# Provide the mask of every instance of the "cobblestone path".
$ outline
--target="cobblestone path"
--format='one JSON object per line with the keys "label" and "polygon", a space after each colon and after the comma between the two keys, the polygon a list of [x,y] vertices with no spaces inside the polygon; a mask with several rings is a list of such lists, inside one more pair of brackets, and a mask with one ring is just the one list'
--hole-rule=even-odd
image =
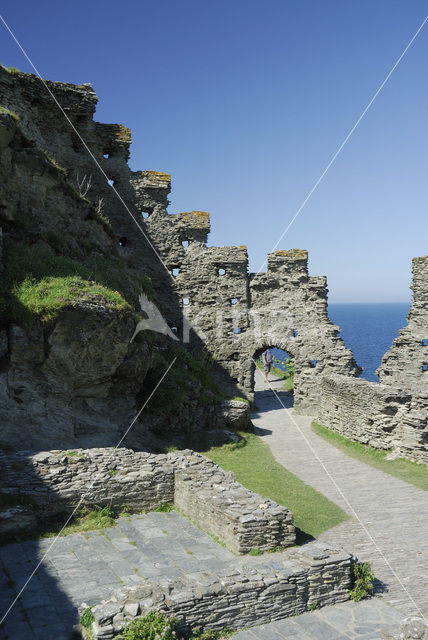
{"label": "cobblestone path", "polygon": [[[343,547],[358,556],[359,560],[370,562],[379,581],[379,589],[384,589],[382,597],[399,609],[404,616],[419,615],[416,606],[428,617],[428,494],[422,490],[349,457],[312,432],[310,426],[311,418],[299,416],[292,413],[294,419],[376,542],[377,548],[355,517],[321,535],[320,539]],[[261,382],[258,375],[256,391],[257,412],[252,417],[257,432],[270,447],[277,461],[289,470],[350,513],[349,507],[345,502],[298,429],[272,392]],[[405,587],[406,592],[380,554],[379,548]],[[281,398],[285,405],[290,404],[290,398],[281,392]],[[274,387],[279,388],[279,383],[274,383]]]}

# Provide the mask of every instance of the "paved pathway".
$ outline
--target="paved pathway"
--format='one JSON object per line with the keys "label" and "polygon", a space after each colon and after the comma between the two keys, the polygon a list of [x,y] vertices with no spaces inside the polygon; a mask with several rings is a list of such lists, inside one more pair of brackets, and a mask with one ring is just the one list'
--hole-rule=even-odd
{"label": "paved pathway", "polygon": [[[78,622],[77,608],[84,600],[88,605],[94,604],[105,598],[121,585],[142,582],[147,578],[165,575],[170,577],[202,571],[215,573],[236,557],[185,518],[176,513],[153,513],[127,518],[120,518],[117,525],[102,532],[86,532],[82,534],[72,534],[58,540],[23,593],[21,599],[6,618],[4,626],[0,631],[0,639],[21,640],[69,640],[71,627]],[[25,583],[33,568],[43,556],[53,539],[45,539],[40,542],[34,541],[9,545],[0,548],[0,560],[3,570],[0,575],[0,618]]]}
{"label": "paved pathway", "polygon": [[349,602],[323,608],[317,611],[259,626],[238,633],[232,640],[380,640],[382,628],[399,626],[403,618],[399,612],[384,602],[376,598],[358,603]]}
{"label": "paved pathway", "polygon": [[[141,582],[152,576],[177,576],[181,574],[191,574],[196,578],[199,571],[215,574],[220,569],[241,562],[242,557],[236,557],[177,513],[151,513],[119,520],[117,525],[102,532],[88,532],[61,537],[44,560],[0,630],[0,640],[71,640],[73,625],[78,622],[77,608],[84,600],[89,606],[107,597],[120,585]],[[293,640],[377,640],[385,624],[400,623],[402,615],[381,601],[374,599],[366,603],[346,603],[259,627],[239,633],[239,640],[271,640],[285,638]],[[5,612],[17,593],[25,583],[33,568],[46,552],[53,539],[49,539],[39,542],[35,541],[13,544],[0,548],[0,560],[3,570],[0,579],[0,613]],[[255,564],[264,561],[262,556],[246,560]]]}
{"label": "paved pathway", "polygon": [[[0,640],[69,640],[72,627],[77,621],[77,606],[84,601],[91,604],[105,598],[120,585],[138,582],[153,576],[175,576],[206,571],[214,574],[226,564],[234,563],[238,559],[177,513],[151,513],[120,520],[116,526],[105,531],[71,535],[60,539],[46,558],[0,629]],[[295,417],[298,423],[369,529],[421,609],[427,611],[428,588],[427,579],[428,541],[424,533],[427,516],[427,501],[425,493],[346,456],[311,432],[308,418]],[[240,632],[236,640],[362,640],[379,640],[384,624],[396,624],[414,612],[414,607],[356,521],[352,519],[324,534],[323,538],[357,553],[360,559],[371,560],[377,576],[389,587],[386,597],[356,604],[350,602]],[[260,412],[253,418],[259,433],[269,444],[280,463],[346,509],[331,482],[316,460],[293,422],[279,406],[271,391],[258,391],[256,400]],[[0,614],[5,611],[51,543],[50,539],[39,542],[33,541],[0,547]],[[398,608],[389,607],[387,600]]]}
{"label": "paved pathway", "polygon": [[[377,543],[377,549],[355,517],[321,535],[320,539],[334,543],[341,543],[343,547],[357,555],[361,561],[368,560],[372,565],[377,578],[384,584],[386,600],[398,608],[405,616],[419,615],[412,598],[424,615],[428,617],[428,497],[426,492],[347,456],[310,430],[311,419],[292,414],[295,424],[273,394],[258,378],[256,390],[256,403],[258,410],[252,418],[256,431],[270,447],[276,459],[285,467],[350,513],[350,510],[302,436],[300,428],[327,468]],[[406,593],[379,553],[380,549],[406,588]],[[286,406],[290,404],[290,397],[281,392],[281,398]],[[278,389],[281,385],[277,382],[272,385]]]}

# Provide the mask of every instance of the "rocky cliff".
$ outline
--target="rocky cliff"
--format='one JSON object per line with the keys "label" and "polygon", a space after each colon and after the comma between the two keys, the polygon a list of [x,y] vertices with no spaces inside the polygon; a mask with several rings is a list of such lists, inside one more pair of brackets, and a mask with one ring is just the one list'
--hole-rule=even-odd
{"label": "rocky cliff", "polygon": [[[0,442],[19,448],[115,445],[175,357],[174,367],[126,442],[141,445],[149,428],[162,435],[222,425],[236,419],[241,426],[247,422],[248,405],[240,403],[230,409],[226,397],[211,378],[202,351],[197,359],[170,339],[153,332],[143,331],[131,342],[137,322],[141,319],[138,297],[142,291],[160,307],[174,308],[175,302],[167,274],[142,233],[134,233],[130,249],[124,240],[134,224],[132,214],[115,215],[119,205],[107,182],[95,177],[94,167],[87,167],[87,151],[78,146],[73,129],[54,110],[55,104],[39,80],[28,74],[12,74],[0,67],[0,215],[1,231],[0,368]],[[130,185],[128,164],[129,131],[120,126],[101,126],[91,120],[96,98],[91,88],[51,83],[67,114],[79,125],[101,158],[108,148],[111,162],[122,167]]]}

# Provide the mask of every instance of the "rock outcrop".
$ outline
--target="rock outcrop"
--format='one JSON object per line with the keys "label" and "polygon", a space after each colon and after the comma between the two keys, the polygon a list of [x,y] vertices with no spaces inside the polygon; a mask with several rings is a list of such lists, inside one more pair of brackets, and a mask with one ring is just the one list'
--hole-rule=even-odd
{"label": "rock outcrop", "polygon": [[[152,171],[131,171],[128,162],[131,133],[124,125],[98,123],[93,120],[97,97],[91,86],[42,81],[31,74],[11,73],[0,65],[0,171],[0,216],[5,300],[0,305],[0,374],[2,378],[0,417],[6,425],[0,440],[13,446],[67,446],[111,444],[125,428],[175,357],[171,339],[145,331],[136,344],[130,342],[139,311],[138,296],[141,291],[151,298],[185,349],[202,365],[193,369],[181,354],[162,387],[163,396],[139,432],[149,428],[164,435],[225,424],[248,427],[248,406],[220,405],[225,396],[253,397],[255,361],[263,347],[277,346],[286,350],[296,363],[296,411],[315,412],[319,405],[319,381],[325,372],[356,376],[360,371],[327,315],[325,277],[309,277],[305,250],[278,251],[269,256],[267,274],[248,274],[247,247],[207,247],[210,215],[202,210],[170,215],[167,210],[171,181],[169,174]],[[210,369],[216,383],[210,381],[201,368]]]}

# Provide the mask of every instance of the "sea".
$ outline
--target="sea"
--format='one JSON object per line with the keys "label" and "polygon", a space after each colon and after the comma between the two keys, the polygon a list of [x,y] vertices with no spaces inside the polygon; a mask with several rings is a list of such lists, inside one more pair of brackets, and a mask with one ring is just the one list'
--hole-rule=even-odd
{"label": "sea", "polygon": [[[400,329],[407,325],[406,317],[410,307],[410,303],[332,303],[328,306],[328,314],[332,322],[340,327],[340,335],[344,341],[346,346],[352,350],[357,363],[363,370],[361,377],[369,381],[378,382],[378,377],[375,373],[381,362],[383,355],[390,348]],[[281,362],[288,356],[285,352],[276,348],[272,350],[275,357]],[[285,368],[277,364],[281,368]]]}

